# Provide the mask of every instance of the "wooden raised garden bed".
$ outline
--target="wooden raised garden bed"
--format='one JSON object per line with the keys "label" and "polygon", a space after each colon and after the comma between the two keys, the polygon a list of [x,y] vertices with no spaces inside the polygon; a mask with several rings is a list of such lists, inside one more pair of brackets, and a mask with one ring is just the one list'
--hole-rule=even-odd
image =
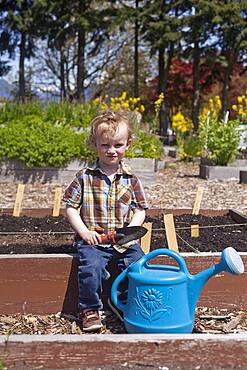
{"label": "wooden raised garden bed", "polygon": [[[203,369],[247,368],[247,333],[213,334],[203,332],[185,335],[152,334],[146,335],[108,334],[79,334],[75,330],[75,335],[0,335],[0,359],[11,368],[20,368],[72,369],[80,367],[82,369],[145,369],[155,364],[156,368],[165,367],[172,369],[194,369],[196,365]],[[13,234],[5,235],[0,244],[0,314],[9,317],[13,315],[49,315],[61,312],[68,314],[76,314],[77,290],[77,270],[78,262],[76,252],[66,248],[64,244],[60,251],[58,244],[53,247],[49,245],[44,254],[44,241],[39,234],[34,234],[35,243],[40,247],[39,253],[35,250],[32,237],[28,248],[23,242],[21,234],[15,239]],[[200,228],[200,237],[191,239],[189,234],[190,230],[186,226],[190,219],[191,209],[175,210],[152,209],[148,211],[147,221],[152,222],[151,249],[166,246],[164,229],[159,231],[163,213],[170,213],[174,214],[176,229],[179,235],[178,244],[190,272],[196,273],[218,262],[220,258],[220,251],[236,238],[241,240],[241,232],[244,236],[241,245],[235,245],[247,267],[247,248],[244,243],[247,226],[247,218],[233,210],[200,210],[199,217],[191,219],[202,227],[206,217],[214,223],[209,229]],[[209,310],[216,308],[227,312],[243,310],[246,321],[247,299],[247,271],[237,277],[223,273],[209,280],[203,289],[197,307],[205,307]],[[21,217],[26,216],[43,218],[52,214],[52,209],[22,209]],[[210,244],[209,234],[214,227],[215,235],[207,251],[200,251],[200,238]],[[12,214],[12,209],[1,210],[0,217]],[[67,234],[67,245],[71,246],[72,234]],[[214,251],[216,243],[222,233],[218,251]],[[53,241],[60,235],[50,233]],[[105,299],[109,288],[110,282],[105,287]],[[217,220],[225,223],[222,228],[217,224]],[[113,278],[117,273],[112,265]],[[224,232],[232,235],[224,238]],[[165,263],[159,257],[157,263]],[[183,221],[184,228],[177,223]],[[4,250],[8,243],[11,239],[6,252]],[[63,208],[60,214],[65,214]],[[57,223],[60,218],[55,218]],[[13,247],[11,252],[11,242]]]}
{"label": "wooden raised garden bed", "polygon": [[[23,234],[17,235],[15,240],[13,234],[1,235],[3,241],[0,245],[0,294],[1,298],[0,305],[0,312],[7,314],[20,313],[30,313],[47,314],[61,311],[74,312],[76,308],[77,296],[77,257],[76,252],[72,247],[73,234],[50,234],[49,242],[54,245],[43,246],[47,241],[46,235],[44,240],[36,228],[38,234],[34,234],[26,246]],[[203,231],[209,239],[205,239],[209,249],[196,254],[186,243],[184,247],[186,252],[184,256],[190,273],[196,273],[219,261],[220,250],[227,246],[234,246],[237,250],[242,251],[244,241],[247,245],[247,226],[243,226],[247,221],[243,215],[231,210],[201,210],[197,219],[206,216],[206,221],[218,219],[226,223],[225,215],[230,219],[230,225],[234,223],[239,224],[242,231],[246,235],[240,245],[225,244],[224,238],[217,236],[210,242],[209,232],[212,228],[201,230],[200,237],[191,239],[188,234],[183,234],[183,240],[189,240],[191,245],[199,245],[203,236]],[[242,309],[247,309],[247,295],[246,282],[247,274],[245,273],[237,278],[229,274],[221,274],[219,278],[210,279],[203,290],[198,304],[210,307],[238,307]],[[170,213],[170,210],[150,209],[148,213],[148,220],[154,220],[150,249],[167,246],[164,228],[159,231],[163,213]],[[28,209],[22,211],[22,216],[37,217],[42,218],[53,213],[50,209]],[[240,238],[240,233],[232,233],[231,228],[226,225],[224,229],[228,238],[228,243],[233,242],[233,237]],[[190,209],[181,210],[177,209],[172,211],[175,217],[191,213]],[[3,210],[0,215],[11,215],[13,210]],[[221,228],[217,227],[213,231],[219,235],[224,232]],[[245,263],[247,262],[247,252],[242,252],[242,257]],[[179,230],[179,234],[183,233],[189,233],[191,230]],[[58,223],[58,218],[49,217],[48,221],[53,220]],[[220,248],[217,253],[215,249],[216,241]],[[7,243],[8,239],[12,241],[13,248]],[[178,244],[183,246],[183,242],[178,238]],[[113,277],[117,273],[112,266]],[[24,226],[27,221],[24,217]],[[179,249],[183,254],[183,248]],[[216,252],[210,252],[211,248]],[[12,228],[15,229],[15,223]]]}

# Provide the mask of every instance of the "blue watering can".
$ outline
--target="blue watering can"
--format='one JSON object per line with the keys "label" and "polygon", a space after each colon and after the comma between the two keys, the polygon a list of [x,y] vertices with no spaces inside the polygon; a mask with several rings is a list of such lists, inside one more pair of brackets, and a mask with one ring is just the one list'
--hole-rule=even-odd
{"label": "blue watering can", "polygon": [[[112,301],[123,313],[125,327],[128,333],[191,333],[194,325],[194,317],[196,305],[202,288],[209,278],[223,271],[238,275],[244,272],[244,267],[242,259],[234,248],[230,247],[223,250],[221,254],[221,259],[219,263],[195,275],[191,275],[188,271],[184,260],[180,254],[174,251],[167,249],[157,249],[145,255],[139,260],[121,273],[113,283],[111,293]],[[148,261],[158,256],[168,256],[176,260],[178,266],[149,264]],[[128,279],[128,294],[126,304],[119,300],[117,289],[121,281],[126,278]]]}

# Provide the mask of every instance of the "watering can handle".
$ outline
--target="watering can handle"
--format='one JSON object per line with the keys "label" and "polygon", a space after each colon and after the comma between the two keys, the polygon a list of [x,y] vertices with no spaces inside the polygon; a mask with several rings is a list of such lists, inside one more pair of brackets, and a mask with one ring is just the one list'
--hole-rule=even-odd
{"label": "watering can handle", "polygon": [[136,263],[139,264],[140,271],[142,269],[144,265],[147,267],[147,262],[152,259],[158,256],[162,255],[170,257],[176,260],[181,271],[185,273],[186,274],[188,274],[188,272],[186,264],[184,260],[180,254],[178,252],[164,248],[159,248],[161,249],[157,249],[145,255]]}
{"label": "watering can handle", "polygon": [[120,301],[118,298],[118,294],[117,288],[121,281],[126,277],[128,269],[126,269],[120,273],[114,281],[112,285],[111,292],[111,297],[114,304],[117,307],[122,311],[124,311],[126,305],[120,302]]}

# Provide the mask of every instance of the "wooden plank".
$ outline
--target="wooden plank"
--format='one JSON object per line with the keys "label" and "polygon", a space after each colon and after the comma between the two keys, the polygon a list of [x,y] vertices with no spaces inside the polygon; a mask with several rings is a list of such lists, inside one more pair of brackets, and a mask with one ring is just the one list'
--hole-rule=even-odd
{"label": "wooden plank", "polygon": [[197,215],[199,214],[201,202],[203,194],[204,188],[202,187],[198,187],[195,200],[192,212],[192,214]]}
{"label": "wooden plank", "polygon": [[197,224],[193,224],[195,225],[191,225],[191,237],[199,237],[199,225]]}
{"label": "wooden plank", "polygon": [[[63,254],[59,256],[39,255],[28,256],[24,255],[9,255],[1,256],[0,261],[0,310],[1,314],[33,313],[34,314],[50,314],[62,311],[66,313],[77,312],[78,290],[77,280],[78,266],[78,257]],[[234,276],[228,273],[221,273],[215,277],[211,278],[204,286],[199,299],[198,306],[202,306],[232,309],[247,310],[247,270],[239,276]],[[188,269],[191,274],[195,274],[206,269],[220,261],[220,255],[214,256],[209,252],[208,255],[184,256],[185,261]],[[117,276],[119,272],[115,264],[111,271],[111,278],[105,283],[110,283],[103,292],[102,298],[107,301],[112,282]],[[170,264],[170,259],[158,258],[152,262],[158,264]],[[247,266],[247,255],[240,254],[245,266]]]}
{"label": "wooden plank", "polygon": [[38,313],[36,314],[63,312],[77,312],[78,289],[77,280],[78,260],[76,257],[68,256],[59,257],[47,255],[33,255],[31,258],[25,255],[7,256],[0,258],[0,310],[1,314],[8,313]]}
{"label": "wooden plank", "polygon": [[142,226],[146,228],[148,230],[146,234],[141,238],[141,247],[145,254],[149,253],[150,249],[151,242],[152,230],[152,224],[151,222],[147,222],[142,225]]}
{"label": "wooden plank", "polygon": [[236,210],[230,209],[229,212],[230,217],[237,223],[247,223],[247,216]]}
{"label": "wooden plank", "polygon": [[25,185],[23,184],[18,184],[18,186],[16,196],[14,208],[13,212],[13,216],[19,217],[20,215],[22,203],[24,193]]}
{"label": "wooden plank", "polygon": [[176,235],[174,221],[173,214],[165,214],[164,217],[165,231],[166,229],[166,236],[168,244],[168,248],[173,250],[178,251],[178,247]]}
{"label": "wooden plank", "polygon": [[243,370],[247,368],[247,342],[246,335],[218,335],[196,334],[191,335],[159,334],[148,335],[148,334],[131,335],[119,334],[105,334],[99,335],[95,334],[79,335],[47,335],[25,336],[11,335],[1,338],[0,347],[0,354],[4,368],[13,369],[39,369],[43,368],[52,369],[101,369],[120,369],[124,368],[143,369],[214,369],[236,369]]}
{"label": "wooden plank", "polygon": [[60,213],[61,204],[62,188],[63,187],[57,187],[55,188],[54,203],[52,216],[54,217],[58,217]]}

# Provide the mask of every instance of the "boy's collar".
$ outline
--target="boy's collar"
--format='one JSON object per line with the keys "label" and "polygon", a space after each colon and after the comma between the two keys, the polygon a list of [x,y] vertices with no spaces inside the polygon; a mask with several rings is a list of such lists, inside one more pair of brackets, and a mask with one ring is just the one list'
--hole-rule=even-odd
{"label": "boy's collar", "polygon": [[[118,170],[117,173],[119,174],[123,174],[133,175],[133,173],[129,165],[128,165],[122,161],[120,161],[120,165]],[[91,164],[93,165],[88,165],[87,168],[88,169],[93,171],[98,170],[101,172],[102,172],[101,168],[99,166],[99,161],[98,159]]]}

